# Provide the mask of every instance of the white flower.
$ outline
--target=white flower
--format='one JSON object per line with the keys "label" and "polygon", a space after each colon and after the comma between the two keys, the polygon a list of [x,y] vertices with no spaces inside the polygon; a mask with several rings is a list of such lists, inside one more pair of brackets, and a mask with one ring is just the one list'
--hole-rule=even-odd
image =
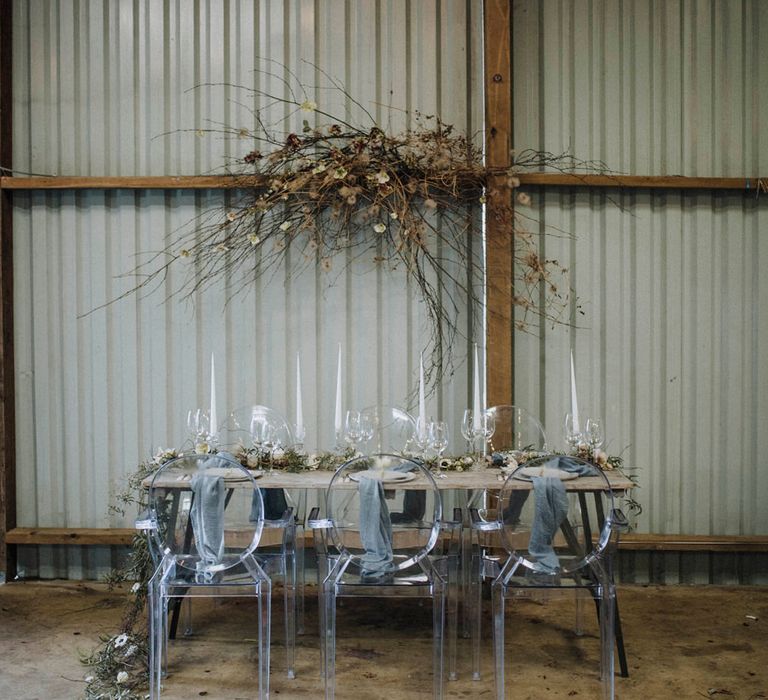
{"label": "white flower", "polygon": [[259,466],[259,455],[252,453],[247,455],[246,461],[249,468],[254,469]]}
{"label": "white flower", "polygon": [[347,176],[348,172],[345,167],[339,166],[334,170],[333,175],[334,179],[343,179]]}
{"label": "white flower", "polygon": [[117,674],[116,681],[119,684],[125,683],[128,679],[128,673],[125,671],[121,671]]}
{"label": "white flower", "polygon": [[201,442],[196,444],[194,449],[196,454],[207,454],[210,450],[209,445],[205,442]]}
{"label": "white flower", "polygon": [[284,221],[279,227],[281,231],[285,232],[286,231],[290,229],[292,225],[292,221]]}
{"label": "white flower", "polygon": [[284,450],[280,448],[275,448],[272,452],[272,458],[276,460],[278,460],[284,458],[285,454]]}
{"label": "white flower", "polygon": [[248,239],[252,246],[255,246],[259,244],[261,240],[259,236],[258,235],[251,233],[253,234],[249,234]]}
{"label": "white flower", "polygon": [[323,172],[327,169],[327,165],[324,163],[320,162],[312,169],[312,173],[315,174],[319,174]]}
{"label": "white flower", "polygon": [[139,582],[135,582],[131,588],[131,593],[134,594],[138,593],[141,587],[141,585]]}
{"label": "white flower", "polygon": [[396,211],[395,213],[394,211],[390,213],[390,217],[392,220],[396,220],[398,219],[398,215]]}
{"label": "white flower", "polygon": [[374,223],[373,228],[375,232],[380,234],[385,232],[386,230],[386,225],[383,223],[379,222],[375,224]]}
{"label": "white flower", "polygon": [[531,198],[527,193],[521,192],[517,196],[517,200],[521,205],[528,206],[531,204]]}
{"label": "white flower", "polygon": [[125,657],[129,657],[133,656],[136,652],[138,648],[137,645],[133,644],[128,647],[128,648],[125,653]]}
{"label": "white flower", "polygon": [[382,184],[387,183],[390,179],[389,174],[385,171],[381,169],[374,177],[377,183]]}
{"label": "white flower", "polygon": [[231,222],[235,220],[237,215],[236,214],[235,212],[229,212],[227,215],[227,219]]}
{"label": "white flower", "polygon": [[311,100],[306,100],[300,104],[300,108],[302,111],[310,113],[315,111],[317,108],[317,103]]}
{"label": "white flower", "polygon": [[127,643],[128,639],[127,634],[123,633],[118,636],[114,639],[114,645],[117,649],[123,646]]}
{"label": "white flower", "polygon": [[85,677],[85,682],[89,684],[93,682],[94,680],[94,676],[90,675]]}

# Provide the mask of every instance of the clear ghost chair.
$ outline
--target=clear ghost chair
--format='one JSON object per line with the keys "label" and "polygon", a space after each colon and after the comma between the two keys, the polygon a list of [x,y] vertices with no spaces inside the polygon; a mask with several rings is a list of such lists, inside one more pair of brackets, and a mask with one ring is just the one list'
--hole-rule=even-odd
{"label": "clear ghost chair", "polygon": [[[261,488],[265,509],[265,532],[262,538],[261,551],[266,554],[267,547],[275,550],[278,564],[276,572],[282,575],[284,584],[286,643],[294,638],[296,632],[304,633],[304,528],[306,491],[301,489],[295,497],[285,489]],[[288,422],[278,411],[262,405],[255,405],[230,411],[223,431],[224,445],[234,450],[238,444],[268,452],[277,450],[284,451],[295,446],[293,432]],[[289,677],[293,677],[293,645],[289,651]],[[288,511],[292,514],[292,519],[287,518]]]}
{"label": "clear ghost chair", "polygon": [[[533,460],[517,468],[506,480],[501,491],[497,519],[492,522],[481,519],[476,509],[471,510],[472,529],[479,537],[481,546],[476,560],[473,598],[474,640],[473,666],[474,676],[479,677],[480,654],[481,584],[483,578],[491,578],[496,686],[497,699],[503,700],[505,683],[505,603],[507,599],[528,595],[531,590],[541,589],[548,592],[586,590],[594,600],[597,608],[600,631],[600,659],[603,699],[614,698],[615,594],[612,566],[612,558],[618,544],[619,533],[627,528],[625,516],[616,508],[609,480],[601,470],[588,462],[572,457],[550,455]],[[482,537],[499,533],[507,556],[503,559],[483,556]],[[578,529],[567,515],[577,501],[580,505],[578,515],[581,522]],[[524,519],[531,523],[530,527],[520,528],[519,523]]]}
{"label": "clear ghost chair", "polygon": [[361,414],[368,417],[373,427],[373,437],[371,441],[371,452],[378,454],[388,453],[393,454],[403,454],[415,449],[416,421],[406,410],[394,406],[376,405],[362,409]]}
{"label": "clear ghost chair", "polygon": [[180,597],[252,597],[258,599],[256,635],[258,651],[258,690],[260,698],[269,698],[271,583],[258,558],[257,550],[264,527],[263,502],[253,477],[234,460],[226,456],[190,454],[176,458],[162,466],[148,481],[148,510],[136,521],[136,527],[144,531],[158,566],[148,585],[150,628],[150,698],[158,698],[167,661],[169,602]]}
{"label": "clear ghost chair", "polygon": [[[377,455],[349,460],[336,471],[326,492],[326,518],[320,519],[317,507],[310,516],[309,525],[314,531],[321,578],[321,649],[325,680],[325,698],[331,700],[335,695],[336,600],[342,596],[433,598],[433,698],[442,698],[444,667],[445,610],[448,603],[449,676],[455,677],[456,603],[458,551],[461,529],[460,513],[456,513],[454,522],[443,522],[442,501],[435,481],[428,469],[416,461],[396,455]],[[438,545],[447,547],[443,554],[438,554]]]}

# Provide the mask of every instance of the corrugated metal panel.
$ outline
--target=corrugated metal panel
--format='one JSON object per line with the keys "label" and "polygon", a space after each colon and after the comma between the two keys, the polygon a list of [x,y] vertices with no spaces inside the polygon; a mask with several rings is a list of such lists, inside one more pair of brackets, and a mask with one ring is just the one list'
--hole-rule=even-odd
{"label": "corrugated metal panel", "polygon": [[[540,412],[549,431],[561,439],[563,417],[569,404],[569,349],[574,348],[582,412],[605,418],[611,453],[622,452],[643,485],[636,495],[645,508],[638,529],[659,533],[763,534],[768,531],[768,516],[760,500],[768,491],[767,440],[762,428],[768,416],[768,356],[760,350],[768,339],[768,287],[759,272],[768,262],[764,233],[768,218],[766,199],[740,193],[558,190],[535,191],[532,230],[539,232],[544,252],[567,266],[580,305],[569,309],[570,328],[547,328],[515,339],[516,402]],[[633,174],[682,174],[692,176],[757,176],[768,167],[768,143],[755,115],[768,106],[764,43],[758,40],[768,21],[768,5],[757,2],[555,2],[515,1],[515,145],[518,151],[528,147],[605,161],[612,169]],[[758,581],[757,573],[732,577],[721,556],[629,555],[637,581]]]}
{"label": "corrugated metal panel", "polygon": [[[87,191],[18,194],[15,198],[16,325],[19,522],[22,526],[107,526],[126,522],[106,514],[112,488],[157,446],[181,442],[185,410],[208,402],[210,353],[215,351],[220,411],[258,401],[293,415],[296,352],[301,352],[307,445],[330,446],[337,346],[344,346],[345,406],[413,402],[419,352],[426,340],[423,309],[402,274],[335,263],[330,274],[311,267],[295,277],[281,268],[270,282],[224,303],[235,282],[197,294],[191,302],[164,299],[182,281],[178,270],[153,294],[129,297],[89,314],[97,306],[131,288],[139,278],[129,275],[138,254],[159,250],[203,211],[226,205],[231,194],[213,192]],[[401,109],[438,113],[473,133],[482,126],[481,8],[468,2],[393,2],[105,2],[101,3],[17,2],[14,9],[15,166],[26,171],[85,175],[196,174],[220,166],[227,155],[241,154],[247,145],[182,132],[211,122],[250,126],[230,87],[216,85],[188,92],[196,83],[258,83],[272,89],[283,88],[252,72],[260,55],[285,63],[311,85],[325,82],[313,63],[342,81],[350,92],[382,121],[403,128],[410,118]],[[24,551],[26,574],[88,576],[111,564],[108,553],[87,555],[75,548]],[[468,397],[466,366],[426,401],[431,414],[459,417]],[[361,116],[344,101],[336,105],[356,120]],[[454,352],[461,363],[469,343],[463,339]],[[319,87],[314,97],[320,105],[329,93]]]}

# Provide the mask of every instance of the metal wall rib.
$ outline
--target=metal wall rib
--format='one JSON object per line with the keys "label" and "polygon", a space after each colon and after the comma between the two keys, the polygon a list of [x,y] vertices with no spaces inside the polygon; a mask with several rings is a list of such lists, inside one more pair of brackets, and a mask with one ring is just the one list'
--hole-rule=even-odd
{"label": "metal wall rib", "polygon": [[[568,402],[569,350],[574,349],[582,414],[600,414],[606,421],[610,452],[623,454],[642,484],[636,495],[645,508],[638,528],[656,533],[761,534],[768,532],[768,516],[760,501],[768,491],[767,441],[762,427],[768,417],[768,357],[762,349],[768,339],[768,286],[759,271],[768,264],[764,233],[768,220],[767,198],[750,194],[664,191],[621,192],[563,188],[533,191],[532,228],[546,253],[568,268],[577,299],[565,314],[571,326],[517,335],[515,349],[516,401],[539,412],[558,443]],[[757,176],[768,167],[768,143],[755,115],[768,107],[765,52],[759,33],[768,25],[768,5],[758,2],[593,2],[556,3],[521,0],[515,3],[515,147],[574,153],[577,158],[603,160],[611,169],[632,174],[707,176]],[[670,567],[669,580],[733,580],[729,575],[719,578],[712,558],[655,557],[653,567]],[[627,556],[639,569],[637,580],[665,578],[642,572],[649,560]]]}
{"label": "metal wall rib", "polygon": [[[296,353],[301,353],[307,444],[328,447],[332,440],[337,343],[344,347],[345,407],[382,403],[411,404],[418,375],[418,354],[427,341],[424,310],[402,273],[355,263],[348,269],[340,258],[328,274],[315,265],[295,276],[282,267],[270,281],[224,304],[236,280],[198,294],[190,302],[164,300],[182,281],[178,271],[152,295],[127,297],[101,310],[92,310],[134,286],[139,278],[130,274],[139,254],[161,249],[202,213],[229,203],[223,192],[84,191],[17,194],[15,201],[18,515],[19,526],[108,526],[131,522],[106,513],[112,489],[159,445],[178,444],[184,437],[184,413],[191,406],[208,403],[210,353],[215,351],[220,411],[260,401],[293,415]],[[315,90],[308,97],[358,122],[363,118],[355,105],[322,87],[321,68],[344,83],[349,93],[394,131],[408,125],[413,110],[439,114],[472,134],[482,129],[481,7],[466,1],[274,2],[114,2],[17,2],[14,8],[15,166],[26,172],[81,175],[195,174],[219,169],[228,157],[246,154],[252,143],[196,133],[210,124],[252,125],[253,119],[230,84],[253,84],[282,91],[280,81],[252,71],[265,56],[288,66]],[[74,548],[24,550],[21,563],[27,575],[89,577],[111,566],[109,554]],[[460,370],[427,399],[429,413],[459,417],[467,399],[466,338],[453,348]],[[460,298],[462,328],[469,310]],[[300,128],[300,115],[291,116],[292,128]]]}

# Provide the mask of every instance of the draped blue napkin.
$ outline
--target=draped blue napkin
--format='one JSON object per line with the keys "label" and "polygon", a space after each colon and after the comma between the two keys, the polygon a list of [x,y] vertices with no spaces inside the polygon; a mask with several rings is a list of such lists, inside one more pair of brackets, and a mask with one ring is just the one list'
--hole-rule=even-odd
{"label": "draped blue napkin", "polygon": [[[384,485],[381,480],[370,478],[361,473],[358,483],[360,511],[360,535],[362,547],[365,551],[361,558],[361,578],[379,581],[390,575],[393,569],[392,526],[393,520],[401,521],[401,516],[406,514],[390,514],[386,503]],[[391,471],[409,472],[414,466],[409,462],[403,462],[387,470]],[[410,491],[407,491],[405,500],[406,512],[408,511]],[[410,520],[416,514],[417,506],[410,509],[415,512],[407,514]]]}
{"label": "draped blue napkin", "polygon": [[[529,555],[539,573],[556,574],[559,569],[559,560],[553,546],[554,537],[568,513],[568,499],[563,481],[557,477],[534,476],[532,479],[535,503],[534,515],[528,549]],[[558,456],[544,462],[538,462],[537,466],[564,471],[582,476],[589,476],[595,474],[595,468],[567,456]]]}
{"label": "draped blue napkin", "polygon": [[205,567],[220,563],[224,550],[224,526],[225,486],[223,477],[209,474],[202,471],[192,476],[191,487],[194,496],[190,514],[197,552],[200,560]]}

